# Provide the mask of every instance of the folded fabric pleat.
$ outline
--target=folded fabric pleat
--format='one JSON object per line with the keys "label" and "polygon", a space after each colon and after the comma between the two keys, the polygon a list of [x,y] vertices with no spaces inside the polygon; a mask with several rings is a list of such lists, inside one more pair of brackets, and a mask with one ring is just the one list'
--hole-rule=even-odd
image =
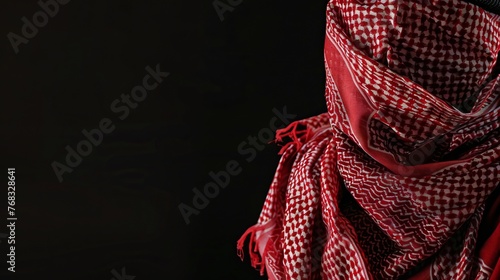
{"label": "folded fabric pleat", "polygon": [[257,224],[249,229],[238,242],[240,257],[247,237],[251,236],[249,245],[252,265],[273,280],[293,279],[499,279],[500,229],[498,214],[500,201],[498,187],[500,180],[500,79],[494,73],[500,48],[500,17],[472,4],[456,0],[403,1],[399,0],[333,0],[328,4],[325,46],[326,89],[325,94],[328,112],[296,122],[277,132],[276,143],[282,144],[281,159]]}

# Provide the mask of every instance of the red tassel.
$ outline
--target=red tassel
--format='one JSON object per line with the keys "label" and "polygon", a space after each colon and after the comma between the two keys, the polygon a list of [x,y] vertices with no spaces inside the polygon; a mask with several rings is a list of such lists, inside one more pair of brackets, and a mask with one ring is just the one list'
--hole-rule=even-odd
{"label": "red tassel", "polygon": [[256,232],[263,229],[263,225],[254,225],[247,230],[237,242],[237,252],[239,257],[243,262],[244,256],[243,248],[246,238],[250,235],[249,247],[248,249],[251,261],[251,265],[258,270],[260,265],[260,271],[261,275],[264,275],[265,266],[264,263],[265,254],[261,257],[259,254],[257,247],[257,243],[255,239]]}
{"label": "red tassel", "polygon": [[298,151],[304,143],[305,143],[310,139],[312,135],[312,131],[310,127],[306,126],[303,128],[299,128],[299,125],[304,126],[299,122],[298,121],[291,123],[288,127],[281,129],[276,130],[276,136],[274,142],[277,143],[284,142],[283,138],[288,137],[293,141],[289,141],[283,145],[281,149],[278,154],[282,155],[287,148],[291,145],[296,146],[296,151]]}

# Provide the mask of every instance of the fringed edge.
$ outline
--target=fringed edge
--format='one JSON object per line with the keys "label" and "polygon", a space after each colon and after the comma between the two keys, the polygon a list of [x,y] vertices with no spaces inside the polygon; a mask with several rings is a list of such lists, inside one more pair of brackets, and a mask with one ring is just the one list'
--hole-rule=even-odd
{"label": "fringed edge", "polygon": [[265,271],[265,261],[267,250],[268,244],[264,247],[266,248],[264,252],[259,256],[258,248],[257,247],[256,236],[255,236],[257,232],[263,230],[264,225],[254,225],[247,230],[237,242],[237,253],[241,260],[244,261],[244,254],[243,247],[249,234],[250,236],[249,247],[248,249],[251,261],[251,266],[257,269],[261,268],[260,269],[260,275],[263,276]]}
{"label": "fringed edge", "polygon": [[[302,146],[305,143],[310,139],[313,133],[311,128],[307,125],[303,124],[299,121],[297,121],[292,123],[288,126],[282,129],[278,129],[276,132],[276,136],[274,142],[283,145],[278,154],[282,156],[291,144],[296,147],[297,152]],[[292,140],[283,144],[284,140],[287,137]],[[304,128],[298,127],[303,126]]]}

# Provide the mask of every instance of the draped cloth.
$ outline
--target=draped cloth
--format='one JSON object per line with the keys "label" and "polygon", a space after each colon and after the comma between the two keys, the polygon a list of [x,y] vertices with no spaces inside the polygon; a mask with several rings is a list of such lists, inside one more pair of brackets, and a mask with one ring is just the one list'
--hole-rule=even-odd
{"label": "draped cloth", "polygon": [[472,4],[456,0],[332,0],[328,3],[324,52],[326,75],[325,94],[328,112],[295,122],[286,128],[277,131],[275,142],[282,145],[280,161],[257,224],[248,229],[238,242],[238,253],[243,258],[247,244],[252,265],[272,280],[297,279],[500,279],[500,229],[499,222],[500,202],[498,185],[500,181],[500,86],[497,62],[500,46],[500,17]]}

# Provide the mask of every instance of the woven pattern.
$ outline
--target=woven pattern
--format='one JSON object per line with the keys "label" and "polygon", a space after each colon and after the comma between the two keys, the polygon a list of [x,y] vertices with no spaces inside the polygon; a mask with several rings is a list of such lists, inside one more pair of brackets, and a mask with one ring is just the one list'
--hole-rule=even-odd
{"label": "woven pattern", "polygon": [[[240,253],[246,237],[250,235],[250,253],[253,265],[267,273],[268,279],[485,279],[492,277],[498,257],[488,258],[478,254],[477,239],[487,200],[500,183],[500,78],[492,76],[500,48],[500,17],[471,4],[454,0],[402,1],[377,0],[339,0],[328,3],[325,48],[325,63],[327,82],[325,96],[329,112],[297,122],[277,133],[277,141],[283,144],[282,157],[272,183],[257,225],[249,229],[238,243]],[[490,248],[499,252],[500,248]]]}

